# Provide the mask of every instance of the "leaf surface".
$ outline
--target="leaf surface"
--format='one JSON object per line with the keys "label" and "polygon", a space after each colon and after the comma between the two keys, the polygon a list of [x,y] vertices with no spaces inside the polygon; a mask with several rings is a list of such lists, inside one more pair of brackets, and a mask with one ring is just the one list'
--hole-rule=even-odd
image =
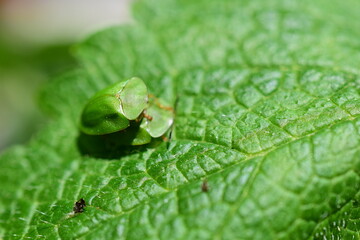
{"label": "leaf surface", "polygon": [[[134,6],[135,23],[131,25],[114,27],[95,34],[77,46],[76,55],[82,67],[60,77],[49,84],[41,96],[42,109],[54,118],[29,144],[8,149],[0,158],[0,237],[7,239],[75,238],[98,239],[336,239],[359,238],[360,137],[358,116],[360,112],[359,77],[360,55],[358,1],[285,1],[231,1],[145,0],[136,2]],[[132,148],[119,148],[115,145],[106,146],[82,139],[78,128],[81,111],[88,99],[99,90],[115,82],[135,76],[144,79],[151,92],[177,109],[171,142],[156,142],[152,145]],[[71,216],[73,204],[81,198],[85,199],[87,206],[83,213]],[[201,185],[206,179],[209,188],[207,192],[202,192]]]}

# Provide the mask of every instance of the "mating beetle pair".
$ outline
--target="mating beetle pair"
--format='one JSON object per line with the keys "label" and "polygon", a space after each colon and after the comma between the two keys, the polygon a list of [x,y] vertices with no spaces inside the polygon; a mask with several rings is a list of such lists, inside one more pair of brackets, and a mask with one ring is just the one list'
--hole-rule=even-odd
{"label": "mating beetle pair", "polygon": [[122,132],[131,131],[134,135],[129,145],[141,145],[149,143],[152,138],[163,136],[173,123],[174,115],[172,108],[161,105],[156,98],[149,95],[145,83],[139,78],[133,78],[116,83],[100,91],[93,96],[84,107],[81,117],[80,131],[88,135],[104,135],[122,131]]}

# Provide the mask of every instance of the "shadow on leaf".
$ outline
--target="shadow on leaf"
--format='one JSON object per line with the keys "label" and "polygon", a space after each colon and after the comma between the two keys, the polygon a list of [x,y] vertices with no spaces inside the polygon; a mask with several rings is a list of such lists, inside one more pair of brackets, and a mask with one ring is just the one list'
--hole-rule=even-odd
{"label": "shadow on leaf", "polygon": [[125,156],[145,151],[149,148],[154,147],[159,144],[159,140],[153,139],[149,136],[143,132],[145,130],[140,129],[138,125],[131,125],[130,127],[124,130],[117,132],[109,134],[103,135],[88,135],[81,132],[77,140],[78,148],[81,154],[93,157],[105,159],[118,159]]}

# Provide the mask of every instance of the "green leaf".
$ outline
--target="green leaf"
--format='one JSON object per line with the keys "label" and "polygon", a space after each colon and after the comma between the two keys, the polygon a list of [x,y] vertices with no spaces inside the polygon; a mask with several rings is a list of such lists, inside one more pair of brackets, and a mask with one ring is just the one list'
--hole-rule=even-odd
{"label": "green leaf", "polygon": [[[293,0],[275,1],[234,1],[142,0],[134,5],[135,24],[116,27],[94,34],[77,47],[76,55],[82,67],[60,77],[47,86],[41,96],[42,109],[54,118],[28,145],[15,147],[3,153],[0,159],[0,237],[7,239],[63,238],[113,239],[359,239],[360,225],[360,175],[360,133],[359,129],[360,99],[359,1],[299,1]],[[121,79],[126,79],[135,76],[143,78],[151,93],[170,103],[176,109],[172,137],[169,142],[153,142],[150,146],[120,147],[115,144],[103,145],[99,142],[86,142],[80,137],[79,126],[81,111],[89,98],[101,89]],[[83,213],[71,215],[74,203],[81,198],[85,199],[87,205]],[[205,179],[210,190],[202,192],[201,185]],[[95,146],[92,153],[86,146]]]}

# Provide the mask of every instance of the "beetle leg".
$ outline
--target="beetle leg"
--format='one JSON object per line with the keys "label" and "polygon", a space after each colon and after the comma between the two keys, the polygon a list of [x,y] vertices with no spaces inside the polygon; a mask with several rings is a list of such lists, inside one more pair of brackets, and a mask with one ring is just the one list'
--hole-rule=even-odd
{"label": "beetle leg", "polygon": [[149,115],[147,115],[144,111],[143,113],[143,117],[144,117],[150,121],[154,120],[153,119],[153,117]]}
{"label": "beetle leg", "polygon": [[136,123],[139,123],[143,118],[143,113],[141,113],[135,120]]}
{"label": "beetle leg", "polygon": [[154,103],[160,108],[165,110],[174,112],[174,109],[171,107],[162,105],[159,101],[158,98],[157,98],[152,94],[147,95],[150,97],[148,98],[152,98],[154,99]]}

